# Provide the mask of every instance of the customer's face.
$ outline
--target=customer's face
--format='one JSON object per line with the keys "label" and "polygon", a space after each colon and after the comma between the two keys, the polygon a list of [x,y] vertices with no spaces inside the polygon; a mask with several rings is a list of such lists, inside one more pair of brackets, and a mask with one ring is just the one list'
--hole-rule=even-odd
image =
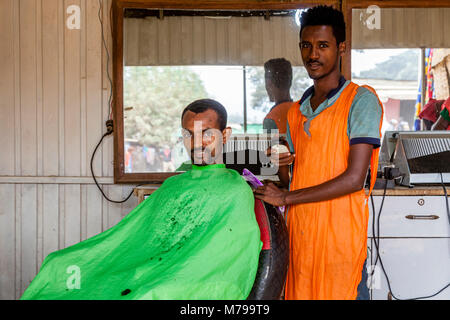
{"label": "customer's face", "polygon": [[337,42],[331,26],[323,25],[319,25],[317,26],[307,26],[302,31],[300,44],[299,44],[303,62],[310,78],[314,80],[319,80],[334,72],[339,72],[339,59],[345,52],[345,42],[341,43],[337,47]]}
{"label": "customer's face", "polygon": [[214,110],[209,109],[201,113],[195,113],[191,111],[187,111],[183,117],[182,122],[183,138],[184,144],[189,154],[190,154],[192,163],[196,165],[205,165],[223,162],[222,151],[227,138],[231,132],[230,128],[221,131],[219,126],[218,115]]}

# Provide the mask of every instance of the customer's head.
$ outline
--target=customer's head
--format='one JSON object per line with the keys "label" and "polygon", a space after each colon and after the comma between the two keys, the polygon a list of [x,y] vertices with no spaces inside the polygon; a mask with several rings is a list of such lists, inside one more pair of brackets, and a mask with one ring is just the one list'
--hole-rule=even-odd
{"label": "customer's head", "polygon": [[231,128],[227,127],[227,113],[223,105],[216,101],[211,99],[201,99],[193,102],[184,109],[181,120],[182,124],[183,140],[186,148],[191,157],[192,163],[198,165],[204,165],[223,162],[222,154],[224,145],[231,134]]}
{"label": "customer's head", "polygon": [[300,20],[301,25],[300,34],[300,50],[305,67],[310,77],[315,80],[321,79],[333,72],[339,72],[340,63],[340,57],[342,57],[346,49],[345,41],[346,39],[344,18],[342,12],[329,6],[320,5],[309,9],[302,13]]}
{"label": "customer's head", "polygon": [[288,94],[292,83],[292,68],[291,63],[287,60],[283,58],[277,58],[269,60],[264,64],[265,76],[265,80],[266,90],[268,94],[270,101],[274,101],[276,100],[275,96],[280,92],[285,93],[282,95]]}

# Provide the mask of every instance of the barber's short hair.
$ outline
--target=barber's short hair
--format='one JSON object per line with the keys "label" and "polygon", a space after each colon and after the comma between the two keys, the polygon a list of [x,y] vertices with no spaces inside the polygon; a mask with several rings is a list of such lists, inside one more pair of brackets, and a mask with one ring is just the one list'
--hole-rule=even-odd
{"label": "barber's short hair", "polygon": [[265,73],[265,77],[269,78],[275,86],[280,89],[290,89],[292,82],[292,68],[291,63],[287,60],[283,58],[272,59],[267,61],[264,65]]}
{"label": "barber's short hair", "polygon": [[327,25],[332,27],[334,36],[338,45],[346,40],[346,29],[345,24],[344,17],[342,12],[330,6],[321,5],[313,7],[305,11],[301,14],[300,21],[301,26],[300,33],[300,39],[303,29],[308,26]]}
{"label": "barber's short hair", "polygon": [[218,116],[218,121],[220,130],[225,130],[227,123],[227,112],[224,106],[219,102],[212,99],[201,99],[193,102],[187,106],[184,110],[182,114],[181,121],[188,110],[195,113],[201,113],[211,109],[215,111]]}

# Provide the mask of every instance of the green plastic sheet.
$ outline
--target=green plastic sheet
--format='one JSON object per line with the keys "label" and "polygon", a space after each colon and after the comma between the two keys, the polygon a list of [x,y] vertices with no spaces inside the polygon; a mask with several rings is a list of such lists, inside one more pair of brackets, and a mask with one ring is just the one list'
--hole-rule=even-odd
{"label": "green plastic sheet", "polygon": [[20,299],[46,299],[50,300],[75,299],[117,300],[128,299],[247,299],[255,279],[261,247],[260,234],[254,211],[254,198],[251,189],[237,172],[216,164],[202,167],[194,166],[190,171],[167,179],[162,186],[111,229],[70,247],[52,253],[46,257],[39,272]]}

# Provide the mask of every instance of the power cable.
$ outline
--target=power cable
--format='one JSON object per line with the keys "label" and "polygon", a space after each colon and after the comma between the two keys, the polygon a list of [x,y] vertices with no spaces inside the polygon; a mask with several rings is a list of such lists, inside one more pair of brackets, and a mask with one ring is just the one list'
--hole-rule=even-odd
{"label": "power cable", "polygon": [[[105,199],[113,203],[123,203],[127,201],[132,195],[134,192],[134,188],[127,197],[123,200],[118,200],[120,201],[110,199],[104,192],[103,190],[97,181],[97,180],[94,173],[93,167],[93,163],[94,157],[99,147],[103,141],[104,138],[109,135],[113,132],[110,128],[102,137],[93,152],[90,163],[91,172],[95,183]],[[140,186],[142,185],[137,185]]]}
{"label": "power cable", "polygon": [[103,0],[98,0],[99,6],[98,16],[101,27],[102,41],[107,57],[106,65],[107,75],[110,85],[110,92],[108,102],[108,120],[106,123],[107,128],[107,132],[103,135],[95,148],[90,161],[90,167],[92,176],[96,185],[105,199],[113,203],[123,203],[127,201],[131,197],[134,192],[134,188],[130,193],[125,199],[119,201],[110,199],[104,192],[97,180],[94,173],[93,165],[93,161],[96,153],[99,147],[102,143],[105,137],[113,133],[112,107],[112,89],[113,85],[111,76],[109,71],[110,57],[109,51],[106,42],[104,32],[104,26],[103,19],[101,15],[103,8]]}
{"label": "power cable", "polygon": [[[371,275],[372,277],[376,264],[379,259],[382,270],[387,282],[389,293],[394,299],[399,300],[419,300],[424,299],[431,298],[437,295],[449,287],[450,287],[450,283],[449,283],[441,289],[435,293],[431,295],[425,296],[406,299],[401,299],[395,296],[392,289],[390,281],[384,266],[382,260],[380,253],[380,219],[383,205],[386,194],[388,180],[386,178],[386,183],[384,189],[383,197],[378,214],[377,223],[377,229],[378,227],[376,238],[374,239],[374,243],[377,250],[377,255],[376,259]],[[446,202],[446,207],[449,225],[450,223],[450,209],[447,192],[443,179],[442,173],[440,173],[441,180],[441,184],[443,188]],[[373,212],[373,217],[375,217],[375,211],[374,200],[371,194],[371,200]],[[375,222],[373,218],[372,225],[372,229],[373,235],[375,238]]]}

